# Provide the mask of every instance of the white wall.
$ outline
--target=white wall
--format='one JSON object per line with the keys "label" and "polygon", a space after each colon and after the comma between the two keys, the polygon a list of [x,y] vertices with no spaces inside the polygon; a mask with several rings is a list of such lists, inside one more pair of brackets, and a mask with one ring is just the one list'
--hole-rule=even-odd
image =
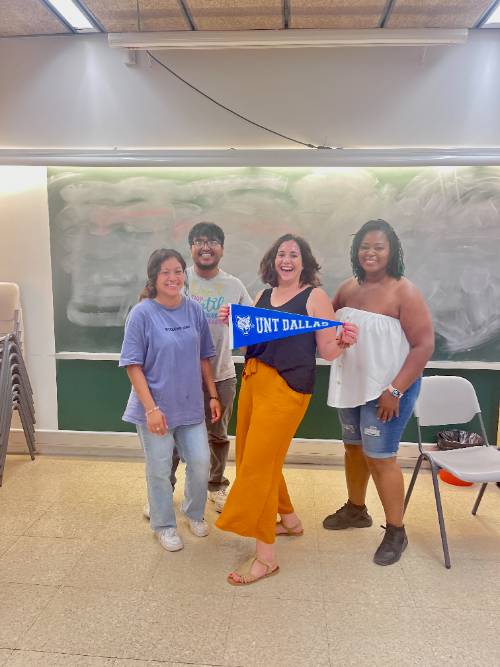
{"label": "white wall", "polygon": [[[466,147],[500,147],[500,30],[472,33],[466,45],[428,48],[398,47],[256,51],[166,52],[156,53],[182,75],[214,97],[256,121],[307,142],[350,147]],[[208,102],[141,55],[137,68],[125,67],[121,51],[108,49],[105,36],[0,39],[0,148],[74,147],[215,148],[238,147],[253,148],[290,147],[294,145],[247,125]],[[19,282],[22,291],[28,364],[35,390],[39,429],[57,428],[52,291],[45,168],[8,167],[0,169],[0,280]]]}
{"label": "white wall", "polygon": [[[250,51],[159,51],[155,53],[196,86],[256,121],[307,142],[322,143],[346,147],[443,147],[500,147],[500,30],[485,30],[472,32],[466,45],[435,47],[380,47],[321,49],[293,49]],[[105,35],[91,36],[47,37],[0,40],[0,92],[0,147],[162,147],[167,148],[294,147],[289,143],[246,124],[199,96],[154,63],[151,68],[142,53],[137,68],[124,66],[122,52],[108,48]]]}
{"label": "white wall", "polygon": [[24,328],[25,358],[34,392],[37,429],[57,429],[57,405],[52,287],[47,196],[46,169],[39,167],[0,167],[0,281],[15,282],[20,285]]}

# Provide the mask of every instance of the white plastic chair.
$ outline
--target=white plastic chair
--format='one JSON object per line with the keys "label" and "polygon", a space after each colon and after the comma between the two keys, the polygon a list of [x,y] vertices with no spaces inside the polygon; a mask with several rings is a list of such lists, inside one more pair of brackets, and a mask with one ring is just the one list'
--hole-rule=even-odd
{"label": "white plastic chair", "polygon": [[[407,508],[422,461],[427,460],[431,468],[436,505],[446,568],[450,568],[451,564],[440,495],[438,473],[440,469],[445,469],[461,480],[483,483],[471,513],[475,516],[488,482],[500,482],[500,450],[489,445],[476,393],[472,384],[464,378],[455,376],[431,376],[423,378],[420,394],[415,406],[414,413],[417,419],[419,455],[406,495],[404,507]],[[446,451],[423,449],[421,427],[454,424],[464,424],[470,422],[477,415],[485,445]]]}

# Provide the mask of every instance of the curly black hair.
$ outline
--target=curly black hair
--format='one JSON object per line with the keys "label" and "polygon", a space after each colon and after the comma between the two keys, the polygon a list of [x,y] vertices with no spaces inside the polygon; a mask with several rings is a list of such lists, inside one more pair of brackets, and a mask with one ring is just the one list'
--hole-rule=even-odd
{"label": "curly black hair", "polygon": [[399,280],[404,274],[404,254],[401,242],[394,229],[389,223],[382,219],[374,219],[367,222],[358,230],[354,236],[351,247],[350,256],[353,273],[360,284],[365,278],[365,272],[361,266],[358,255],[361,244],[363,239],[366,234],[372,231],[380,231],[384,233],[389,243],[390,250],[387,268],[387,274]]}

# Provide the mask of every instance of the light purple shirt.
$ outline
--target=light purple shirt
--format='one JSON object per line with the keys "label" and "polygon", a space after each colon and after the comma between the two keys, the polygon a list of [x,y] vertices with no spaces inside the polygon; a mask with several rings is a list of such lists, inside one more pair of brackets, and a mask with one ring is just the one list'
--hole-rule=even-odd
{"label": "light purple shirt", "polygon": [[[151,299],[145,299],[132,308],[127,319],[119,366],[140,365],[142,369],[154,401],[166,416],[168,427],[173,429],[178,426],[200,423],[205,420],[200,359],[214,357],[215,350],[207,321],[201,307],[193,300],[183,297],[181,304],[176,308],[168,308]],[[144,408],[133,387],[122,420],[136,424],[147,423]]]}

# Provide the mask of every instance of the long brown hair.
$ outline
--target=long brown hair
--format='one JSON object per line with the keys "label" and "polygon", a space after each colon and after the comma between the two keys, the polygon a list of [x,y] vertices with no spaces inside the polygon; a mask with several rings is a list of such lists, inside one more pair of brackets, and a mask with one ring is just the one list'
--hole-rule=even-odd
{"label": "long brown hair", "polygon": [[186,269],[186,263],[182,256],[177,250],[161,248],[154,251],[149,258],[147,268],[147,277],[148,279],[144,288],[139,296],[139,300],[155,298],[157,294],[156,285],[157,279],[163,262],[171,258],[177,259],[181,266],[184,272]]}
{"label": "long brown hair", "polygon": [[312,253],[311,247],[303,237],[288,233],[278,238],[261,260],[259,273],[263,282],[275,288],[278,284],[278,279],[275,267],[275,262],[278,250],[282,243],[289,241],[294,241],[298,246],[300,250],[303,267],[300,278],[300,285],[310,285],[316,287],[321,284],[318,274],[320,267]]}

